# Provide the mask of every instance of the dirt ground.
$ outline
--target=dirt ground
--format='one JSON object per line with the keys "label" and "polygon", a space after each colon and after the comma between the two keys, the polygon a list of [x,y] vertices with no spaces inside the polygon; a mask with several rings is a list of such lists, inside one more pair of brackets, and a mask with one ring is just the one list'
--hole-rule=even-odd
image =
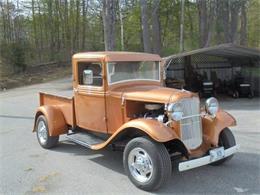
{"label": "dirt ground", "polygon": [[0,91],[5,91],[5,90],[23,86],[46,82],[70,76],[72,74],[71,65],[61,66],[57,65],[53,65],[51,66],[42,66],[29,68],[24,72],[19,73],[10,75],[8,76],[4,76],[0,77]]}

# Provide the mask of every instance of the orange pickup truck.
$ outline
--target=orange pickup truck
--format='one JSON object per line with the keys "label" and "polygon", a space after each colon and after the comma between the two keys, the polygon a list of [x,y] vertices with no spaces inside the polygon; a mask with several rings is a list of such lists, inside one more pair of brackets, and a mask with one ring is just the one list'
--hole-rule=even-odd
{"label": "orange pickup truck", "polygon": [[228,127],[236,125],[235,119],[228,113],[220,109],[217,99],[213,97],[206,100],[205,106],[201,106],[198,95],[188,91],[163,87],[161,69],[162,59],[158,55],[142,53],[126,52],[89,52],[75,54],[72,59],[73,69],[73,88],[74,94],[72,98],[60,97],[40,92],[40,105],[36,112],[34,127],[40,145],[44,148],[51,148],[58,144],[59,136],[65,133],[69,140],[94,150],[98,150],[110,145],[117,149],[123,149],[123,162],[126,173],[133,184],[142,189],[149,191],[157,189],[165,183],[172,173],[172,161],[177,159],[179,172],[209,164],[214,165],[219,165],[231,158],[238,149],[233,135]]}

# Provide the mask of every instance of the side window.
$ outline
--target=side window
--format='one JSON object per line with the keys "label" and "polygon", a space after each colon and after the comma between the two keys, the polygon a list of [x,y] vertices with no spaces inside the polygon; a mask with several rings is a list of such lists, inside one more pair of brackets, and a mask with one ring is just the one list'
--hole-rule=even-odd
{"label": "side window", "polygon": [[97,86],[101,86],[103,85],[102,72],[102,67],[100,63],[78,62],[78,76],[79,76],[78,80],[80,85]]}

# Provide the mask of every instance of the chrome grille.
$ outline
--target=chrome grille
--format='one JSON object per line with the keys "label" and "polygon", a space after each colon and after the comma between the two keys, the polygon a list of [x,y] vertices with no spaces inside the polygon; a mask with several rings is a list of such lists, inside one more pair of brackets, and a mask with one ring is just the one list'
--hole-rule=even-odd
{"label": "chrome grille", "polygon": [[198,98],[196,97],[192,97],[194,98],[186,98],[181,100],[181,104],[183,109],[183,118],[180,122],[181,138],[184,143],[189,149],[193,149],[197,147],[201,144],[202,140],[202,132],[200,112],[200,103]]}

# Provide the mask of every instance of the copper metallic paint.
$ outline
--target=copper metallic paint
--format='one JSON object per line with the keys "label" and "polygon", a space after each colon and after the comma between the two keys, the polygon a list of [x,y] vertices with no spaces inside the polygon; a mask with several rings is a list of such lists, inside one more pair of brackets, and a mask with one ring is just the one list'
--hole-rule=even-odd
{"label": "copper metallic paint", "polygon": [[231,115],[226,112],[222,110],[219,110],[217,113],[215,118],[212,118],[208,115],[202,118],[203,133],[206,140],[208,140],[212,145],[216,146],[218,145],[218,141],[219,135],[222,130],[227,127],[234,126],[236,125],[236,121],[235,120]]}
{"label": "copper metallic paint", "polygon": [[78,53],[73,55],[73,59],[99,59],[99,61],[122,61],[160,61],[162,60],[160,56],[155,54],[142,53],[134,52],[119,52],[107,51],[105,52],[92,52]]}
{"label": "copper metallic paint", "polygon": [[37,109],[36,114],[34,125],[34,130],[32,131],[35,131],[37,117],[40,115],[44,115],[46,117],[48,125],[49,131],[49,135],[52,136],[56,136],[67,133],[68,129],[68,127],[65,120],[64,115],[61,110],[60,107],[56,106],[52,106],[44,105],[46,106],[41,106]]}
{"label": "copper metallic paint", "polygon": [[[172,122],[169,127],[155,120],[141,118],[137,119],[133,118],[131,114],[138,110],[143,109],[137,106],[144,102],[149,102],[166,104],[175,102],[183,98],[187,98],[197,96],[197,94],[187,91],[163,87],[162,81],[132,81],[109,85],[107,84],[106,69],[106,63],[109,61],[162,61],[158,55],[140,53],[122,52],[91,52],[89,53],[83,53],[75,54],[72,59],[73,69],[73,80],[74,98],[70,99],[47,94],[40,93],[40,107],[38,108],[35,120],[40,113],[46,116],[50,130],[50,135],[58,135],[66,133],[69,126],[74,127],[79,126],[86,129],[98,132],[107,133],[111,135],[105,142],[97,145],[93,145],[92,149],[96,150],[101,149],[111,143],[121,133],[132,128],[136,128],[143,132],[156,141],[161,142],[165,142],[177,139],[180,140],[180,129],[179,122]],[[212,146],[217,146],[220,132],[226,127],[232,126],[236,124],[235,119],[229,114],[221,110],[219,111],[214,119],[207,115],[202,117],[203,139],[203,143],[196,150],[187,150],[191,156],[203,156]],[[102,64],[103,68],[103,87],[87,87],[78,84],[78,79],[77,62],[98,62]],[[160,63],[162,67],[164,62]]]}
{"label": "copper metallic paint", "polygon": [[142,131],[156,141],[161,142],[165,142],[176,139],[180,139],[179,138],[177,135],[171,128],[167,127],[163,124],[158,121],[149,119],[134,119],[122,125],[106,142],[92,146],[91,148],[95,150],[101,149],[108,145],[109,144],[123,131],[124,131],[128,129],[134,128],[138,129]]}
{"label": "copper metallic paint", "polygon": [[78,92],[74,92],[75,104],[75,115],[77,127],[78,126],[82,128],[94,131],[106,133],[107,131],[105,105],[105,96],[104,91],[99,90],[87,89],[82,89],[81,86],[78,86]]}
{"label": "copper metallic paint", "polygon": [[73,112],[74,114],[74,98],[70,98],[58,96],[53,95],[45,93],[40,92],[39,94],[40,102],[40,106],[48,105],[49,106],[53,105],[54,106],[62,112],[64,116],[66,124],[73,127],[75,126],[75,118]]}

